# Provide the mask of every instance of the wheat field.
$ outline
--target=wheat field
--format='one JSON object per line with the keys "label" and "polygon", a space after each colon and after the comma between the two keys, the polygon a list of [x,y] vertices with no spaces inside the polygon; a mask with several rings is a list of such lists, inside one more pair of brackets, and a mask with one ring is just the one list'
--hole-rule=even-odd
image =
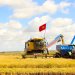
{"label": "wheat field", "polygon": [[42,75],[46,74],[47,75],[47,74],[54,75],[61,75],[61,74],[65,75],[69,74],[68,75],[74,74],[75,75],[75,69],[74,71],[75,67],[75,59],[71,59],[59,58],[40,58],[42,57],[38,58],[28,58],[22,59],[21,54],[22,53],[0,53],[0,74],[5,74],[10,75],[14,74],[15,75],[21,74],[22,75],[26,75],[24,74],[29,75],[29,74],[32,75],[37,75],[41,74],[39,75],[44,74]]}

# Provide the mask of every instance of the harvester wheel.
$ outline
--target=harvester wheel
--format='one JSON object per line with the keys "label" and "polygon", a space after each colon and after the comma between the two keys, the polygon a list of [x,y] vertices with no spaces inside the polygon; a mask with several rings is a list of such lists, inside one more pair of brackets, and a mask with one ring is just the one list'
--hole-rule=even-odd
{"label": "harvester wheel", "polygon": [[49,54],[49,52],[47,48],[45,51],[44,49],[44,54]]}
{"label": "harvester wheel", "polygon": [[48,48],[47,50],[47,54],[49,54]]}
{"label": "harvester wheel", "polygon": [[34,57],[37,58],[37,54],[34,54]]}
{"label": "harvester wheel", "polygon": [[69,53],[64,54],[62,57],[67,58],[71,58],[71,54],[70,56]]}
{"label": "harvester wheel", "polygon": [[25,58],[27,56],[23,54],[22,57],[23,58]]}
{"label": "harvester wheel", "polygon": [[47,58],[47,54],[45,54],[45,58]]}

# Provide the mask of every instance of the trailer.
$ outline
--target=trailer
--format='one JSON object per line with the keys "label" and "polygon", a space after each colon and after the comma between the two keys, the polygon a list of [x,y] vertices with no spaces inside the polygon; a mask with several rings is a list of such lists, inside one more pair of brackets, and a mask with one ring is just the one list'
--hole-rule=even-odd
{"label": "trailer", "polygon": [[59,52],[55,54],[57,55],[54,57],[62,57],[71,58],[75,58],[75,45],[73,44],[75,39],[75,36],[74,36],[70,44],[68,44],[56,45],[56,50]]}
{"label": "trailer", "polygon": [[60,45],[56,45],[56,49],[57,51],[54,56],[55,57],[60,57],[71,58],[75,58],[75,45],[73,44],[75,40],[75,35],[73,38],[70,44],[65,44],[64,41],[64,36],[61,34],[59,35],[51,42],[47,45],[47,48],[51,47],[53,45],[58,42],[62,42],[61,43]]}

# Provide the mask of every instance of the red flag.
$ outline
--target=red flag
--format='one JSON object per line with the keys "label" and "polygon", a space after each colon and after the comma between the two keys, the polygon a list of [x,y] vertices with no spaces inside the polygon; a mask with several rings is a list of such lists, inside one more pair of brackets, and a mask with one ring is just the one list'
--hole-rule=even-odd
{"label": "red flag", "polygon": [[46,29],[46,24],[41,25],[39,28],[40,33],[41,31]]}

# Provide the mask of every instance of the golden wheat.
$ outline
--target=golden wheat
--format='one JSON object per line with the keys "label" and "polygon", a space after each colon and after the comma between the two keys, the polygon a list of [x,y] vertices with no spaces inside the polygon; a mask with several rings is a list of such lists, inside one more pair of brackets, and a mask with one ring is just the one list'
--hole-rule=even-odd
{"label": "golden wheat", "polygon": [[13,73],[18,73],[16,72],[25,73],[33,73],[40,72],[38,73],[42,72],[46,73],[48,72],[52,72],[59,73],[57,72],[62,73],[75,73],[75,69],[74,71],[75,67],[75,60],[74,59],[70,59],[58,58],[27,58],[23,59],[22,60],[21,55],[11,54],[1,54],[0,57],[0,73],[6,73],[4,72]]}
{"label": "golden wheat", "polygon": [[0,55],[0,68],[5,68],[3,67],[8,68],[57,68],[70,67],[75,67],[75,60],[71,59],[55,58],[46,58],[48,59],[44,58],[30,58],[22,59],[21,56],[17,55]]}
{"label": "golden wheat", "polygon": [[57,72],[61,73],[59,72],[64,73],[75,73],[75,70],[72,69],[75,69],[74,67],[72,68],[32,68],[34,69],[30,68],[25,68],[27,69],[23,68],[0,68],[0,72],[10,72],[17,73],[15,72],[24,73],[30,73],[43,72],[47,73],[48,72],[52,72],[59,73]]}

